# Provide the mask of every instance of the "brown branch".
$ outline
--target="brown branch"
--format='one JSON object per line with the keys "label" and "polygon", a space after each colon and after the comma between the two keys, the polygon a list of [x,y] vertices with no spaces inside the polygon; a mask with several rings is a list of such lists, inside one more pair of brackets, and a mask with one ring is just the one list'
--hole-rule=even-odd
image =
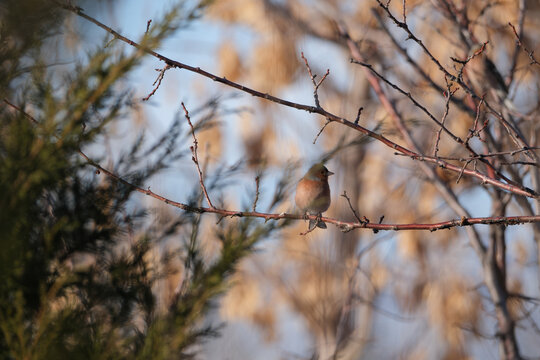
{"label": "brown branch", "polygon": [[[454,134],[449,130],[433,115],[413,97],[410,92],[406,92],[398,86],[389,81],[388,79],[374,69],[372,65],[363,62],[355,59],[351,59],[351,62],[364,66],[376,75],[380,79],[393,88],[410,99],[413,104],[425,113],[447,134],[455,141],[459,144],[465,147],[466,150],[474,156],[478,155],[467,142]],[[521,185],[509,179],[502,173],[493,167],[490,162],[479,158],[492,172],[496,173],[498,177],[503,179],[508,183],[519,188],[524,189]],[[410,147],[418,153],[420,152],[418,147],[412,145],[411,141],[408,141]],[[401,130],[403,133],[403,125]]]}
{"label": "brown branch", "polygon": [[[343,231],[349,231],[363,228],[381,231],[424,230],[433,231],[458,227],[471,226],[477,224],[492,225],[496,224],[508,226],[529,223],[536,223],[540,222],[540,215],[534,216],[487,217],[454,219],[442,222],[434,223],[389,224],[367,223],[362,221],[354,222],[347,222],[336,219],[321,216],[320,220],[326,223],[331,223],[335,225]],[[314,220],[318,219],[317,215],[307,215],[283,213],[277,214],[256,212],[238,211],[215,208],[203,207],[195,207],[171,200],[153,192],[149,189],[144,189],[130,183],[119,176],[102,167],[89,158],[84,153],[79,152],[88,162],[89,164],[115,180],[132,187],[137,191],[163,202],[189,212],[204,213],[213,213],[221,215],[225,217],[252,217],[263,218],[267,221],[272,220],[288,219],[293,220],[303,220],[307,219]]]}
{"label": "brown branch", "polygon": [[506,80],[506,84],[509,88],[514,79],[516,71],[518,60],[520,48],[522,48],[520,38],[523,36],[526,11],[526,0],[519,0],[518,27],[519,30],[516,31],[515,27],[509,22],[508,24],[512,27],[513,31],[517,38],[516,45],[513,53],[512,58],[509,74]]}
{"label": "brown branch", "polygon": [[147,96],[142,99],[143,101],[147,101],[151,98],[150,97],[154,95],[158,88],[159,88],[164,77],[165,72],[169,69],[170,69],[170,65],[166,65],[163,69],[156,69],[154,70],[159,71],[159,75],[158,76],[152,85],[156,87],[147,95]]}
{"label": "brown branch", "polygon": [[[540,147],[530,147],[528,148],[496,152],[492,152],[487,154],[479,154],[475,156],[470,156],[465,158],[463,157],[448,157],[440,156],[439,159],[464,162],[474,159],[486,158],[491,157],[507,155],[514,156],[523,152],[528,151],[535,150],[540,150]],[[396,153],[393,155],[405,155],[400,153]]]}
{"label": "brown branch", "polygon": [[[480,97],[471,90],[461,77],[451,74],[435,57],[419,38],[414,35],[406,23],[398,20],[392,13],[389,8],[388,4],[383,4],[380,0],[376,0],[381,8],[384,10],[387,15],[396,25],[398,27],[402,29],[407,33],[408,37],[407,39],[411,39],[418,44],[429,58],[439,69],[443,73],[450,79],[458,84],[469,94],[475,99],[480,99]],[[516,145],[522,148],[529,147],[527,141],[516,126],[512,119],[507,120],[504,115],[496,110],[487,102],[485,102],[486,106],[495,117],[497,117]],[[535,161],[539,161],[538,157],[534,154],[527,153],[528,156]]]}
{"label": "brown branch", "polygon": [[252,211],[254,212],[256,211],[256,207],[259,197],[260,176],[259,175],[255,177],[256,189],[255,198],[252,207]]}
{"label": "brown branch", "polygon": [[[490,217],[471,218],[463,217],[460,220],[456,219],[435,223],[385,224],[364,222],[365,218],[357,222],[347,222],[336,219],[324,217],[319,217],[316,215],[292,214],[284,213],[277,214],[252,211],[237,211],[224,209],[220,209],[215,207],[198,207],[171,200],[154,192],[149,189],[144,189],[129,182],[118,175],[100,165],[87,156],[87,155],[79,149],[78,152],[87,162],[91,166],[97,169],[99,173],[103,173],[114,180],[132,188],[136,191],[143,194],[154,198],[165,203],[189,212],[202,213],[214,213],[226,217],[251,217],[262,218],[266,221],[273,220],[287,219],[294,220],[303,220],[307,219],[314,220],[318,219],[327,223],[331,223],[335,225],[343,231],[348,231],[363,228],[381,231],[424,230],[434,231],[442,229],[449,229],[455,227],[471,226],[477,224],[484,224],[488,225],[497,224],[508,226],[529,223],[536,223],[540,222],[540,215],[532,216]],[[35,124],[40,125],[38,121],[18,107],[4,98],[4,102],[21,113]]]}
{"label": "brown branch", "polygon": [[477,106],[476,113],[472,128],[470,129],[465,141],[466,141],[467,145],[471,139],[476,136],[481,140],[480,133],[486,128],[488,123],[488,119],[486,117],[486,119],[482,127],[483,128],[478,129],[478,122],[480,117],[481,111],[480,112],[481,107],[484,102],[483,96]]}
{"label": "brown branch", "polygon": [[[460,144],[464,144],[463,140],[454,134],[439,121],[426,107],[421,104],[414,98],[410,92],[405,91],[395,84],[393,83],[377,71],[376,71],[372,65],[355,59],[351,59],[351,62],[362,66],[367,68],[376,75],[376,76],[398,92],[410,99],[413,104],[423,112],[443,130],[448,135],[455,141]],[[468,149],[469,151],[474,152],[472,149]]]}
{"label": "brown branch", "polygon": [[[381,142],[387,146],[401,153],[412,157],[420,155],[388,139],[381,135],[341,117],[316,107],[297,103],[289,101],[264,93],[255,90],[222,77],[217,76],[204,70],[199,67],[194,67],[171,59],[157,53],[123,36],[97,20],[85,14],[80,8],[73,6],[64,4],[62,7],[74,13],[95,24],[120,40],[149,54],[164,62],[174,68],[184,69],[199,74],[212,80],[247,93],[253,96],[261,98],[285,106],[321,115],[331,121],[340,123]],[[495,179],[491,179],[485,182],[505,190],[510,191],[518,195],[534,198],[539,197],[536,192],[523,189],[517,186],[509,185]],[[486,176],[476,171],[465,171],[465,174],[476,177],[484,181]],[[461,172],[461,167],[456,166],[442,162],[444,168],[457,172]],[[425,161],[440,164],[440,160],[424,157]],[[449,74],[453,79],[453,75]]]}
{"label": "brown branch", "polygon": [[[535,191],[512,181],[511,183],[503,183],[489,176],[482,173],[475,169],[471,170],[458,166],[454,165],[443,160],[443,158],[436,158],[424,155],[411,155],[400,153],[394,153],[394,155],[410,157],[412,160],[423,161],[437,164],[440,168],[451,170],[455,172],[470,175],[480,179],[482,184],[492,184],[497,183],[497,187],[513,193],[523,195],[528,193],[532,193],[536,194]],[[468,161],[471,159],[481,159],[487,155],[480,154],[474,157],[461,159],[463,161]],[[538,194],[531,197],[537,198]]]}
{"label": "brown branch", "polygon": [[[350,199],[347,194],[345,190],[341,196],[345,198],[347,200],[349,207],[352,212],[354,216],[358,221],[359,222],[363,222],[360,218],[358,214],[352,205]],[[368,220],[367,223],[369,222]]]}
{"label": "brown branch", "polygon": [[29,114],[24,111],[23,109],[16,105],[12,103],[8,100],[5,97],[3,100],[6,104],[19,112],[29,120],[35,124],[39,125],[39,122],[33,117]]}
{"label": "brown branch", "polygon": [[331,120],[327,120],[323,126],[321,128],[315,137],[313,141],[313,144],[315,144],[317,140],[324,130],[329,123],[330,125]]}
{"label": "brown branch", "polygon": [[[331,223],[335,225],[343,231],[348,231],[363,228],[381,231],[422,230],[426,230],[433,231],[458,227],[471,226],[477,224],[493,225],[496,224],[508,226],[529,223],[535,223],[540,222],[540,215],[534,216],[487,217],[454,219],[442,222],[427,224],[429,223],[419,224],[415,223],[407,224],[384,224],[360,222],[347,222],[336,219],[321,216],[320,220],[326,223]],[[283,213],[277,214],[256,212],[256,211],[247,212],[205,207],[194,207],[168,199],[151,191],[150,189],[144,189],[134,185],[123,179],[117,175],[102,167],[87,157],[84,153],[79,152],[88,162],[92,166],[114,179],[124,184],[132,187],[137,191],[144,194],[186,211],[201,213],[213,213],[221,215],[225,217],[252,217],[263,218],[267,221],[272,220],[288,219],[293,220],[303,220],[307,219],[314,220],[318,219],[317,215],[307,215]]]}
{"label": "brown branch", "polygon": [[[318,108],[322,109],[319,99],[318,94],[318,90],[320,86],[329,74],[329,68],[319,82],[315,80],[317,75],[312,73],[310,66],[306,57],[305,57],[303,52],[301,52],[301,56],[304,61],[309,75],[313,84],[314,88],[314,93],[313,93],[315,105]],[[327,120],[315,137],[312,144],[315,144],[317,140],[322,133],[326,127],[332,120],[327,118]]]}
{"label": "brown branch", "polygon": [[451,100],[457,89],[452,90],[450,82],[446,79],[447,83],[447,89],[444,94],[445,98],[446,98],[445,105],[445,109],[441,122],[442,125],[437,132],[437,134],[434,149],[434,157],[438,157],[439,145],[440,140],[442,131],[446,120],[449,113],[449,105]]}
{"label": "brown branch", "polygon": [[210,207],[211,208],[215,208],[211,201],[206,188],[203,178],[203,174],[200,168],[197,151],[198,149],[198,141],[195,135],[195,131],[192,123],[190,119],[189,112],[182,101],[181,105],[185,113],[185,116],[190,126],[194,145],[190,147],[192,154],[192,161],[195,163],[198,173],[201,187],[205,197]]}
{"label": "brown branch", "polygon": [[[420,154],[420,149],[413,138],[406,126],[404,120],[397,110],[394,103],[391,102],[383,91],[380,83],[380,79],[376,76],[368,68],[364,67],[364,73],[368,81],[375,92],[379,100],[392,119],[396,127],[402,135],[410,148],[412,148],[416,153]],[[422,170],[433,183],[435,187],[444,199],[458,216],[470,217],[469,212],[460,203],[456,194],[447,184],[442,181],[433,168],[428,166],[421,161],[419,165]],[[357,43],[352,40],[344,27],[340,25],[340,32],[345,39],[350,52],[353,58],[358,61],[363,62],[363,58]],[[474,227],[470,227],[468,231],[471,243],[476,252],[481,256],[485,253],[486,249]],[[460,171],[467,171],[445,162],[444,166],[453,166]],[[438,159],[433,159],[441,165],[444,164]],[[474,168],[473,172],[480,174]],[[486,178],[490,178],[482,174]]]}
{"label": "brown branch", "polygon": [[321,85],[327,77],[329,74],[329,70],[328,68],[325,74],[318,83],[315,79],[316,79],[317,75],[313,75],[312,71],[309,65],[307,58],[305,57],[303,52],[301,52],[301,56],[305,63],[308,72],[314,87],[314,99],[316,107],[321,108],[318,95],[318,90]]}
{"label": "brown branch", "polygon": [[149,32],[152,21],[150,18],[147,22],[146,29],[145,33],[147,34]]}
{"label": "brown branch", "polygon": [[[324,217],[319,218],[326,223],[332,223],[344,231],[349,231],[356,229],[364,228],[381,231],[420,230],[425,230],[434,231],[444,229],[482,224],[491,225],[496,224],[508,226],[529,223],[535,223],[540,222],[540,216],[535,216],[492,217],[468,218],[455,219],[437,223],[427,224],[383,224],[359,222],[346,222],[335,219]],[[272,220],[288,219],[293,220],[317,220],[317,215],[306,215],[282,213],[278,214],[268,213],[263,213],[254,211],[248,212],[206,207],[195,207],[168,199],[148,189],[144,189],[130,183],[119,176],[104,168],[92,160],[81,151],[78,152],[86,159],[89,164],[113,179],[131,187],[143,194],[147,195],[165,203],[189,212],[204,213],[213,213],[221,215],[225,217],[252,217],[263,218],[267,221]]]}
{"label": "brown branch", "polygon": [[[417,62],[413,60],[405,48],[401,46],[401,45],[386,25],[378,12],[374,9],[372,9],[372,13],[377,20],[381,28],[390,39],[394,45],[395,48],[403,55],[406,60],[416,71],[424,80],[428,82],[431,87],[438,93],[443,93],[444,89],[435,82]],[[472,111],[470,107],[465,104],[462,100],[455,97],[454,96],[451,100],[454,104],[458,105],[460,109],[469,113]]]}
{"label": "brown branch", "polygon": [[[530,51],[524,46],[523,45],[516,29],[513,24],[509,22],[508,24],[512,29],[515,36],[517,40],[517,46],[523,49],[524,52],[526,53],[530,60],[530,65],[536,65],[540,66],[540,63],[535,59],[534,55],[534,51]],[[520,29],[522,29],[522,26],[520,26]]]}

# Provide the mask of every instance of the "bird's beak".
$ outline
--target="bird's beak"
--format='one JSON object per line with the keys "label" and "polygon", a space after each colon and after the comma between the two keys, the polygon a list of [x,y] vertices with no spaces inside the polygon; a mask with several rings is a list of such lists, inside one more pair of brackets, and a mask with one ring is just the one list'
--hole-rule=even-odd
{"label": "bird's beak", "polygon": [[327,177],[328,176],[334,175],[334,173],[330,171],[328,171],[327,173]]}

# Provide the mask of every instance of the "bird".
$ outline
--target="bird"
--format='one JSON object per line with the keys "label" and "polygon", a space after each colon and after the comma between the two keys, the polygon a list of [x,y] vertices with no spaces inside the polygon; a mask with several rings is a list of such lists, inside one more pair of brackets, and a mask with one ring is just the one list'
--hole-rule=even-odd
{"label": "bird", "polygon": [[296,189],[295,202],[298,208],[302,211],[304,215],[317,215],[318,219],[309,221],[309,231],[313,230],[316,226],[323,229],[327,228],[326,224],[320,220],[322,213],[328,209],[331,203],[330,188],[328,182],[328,177],[334,174],[325,167],[323,163],[317,163],[311,167],[298,183]]}

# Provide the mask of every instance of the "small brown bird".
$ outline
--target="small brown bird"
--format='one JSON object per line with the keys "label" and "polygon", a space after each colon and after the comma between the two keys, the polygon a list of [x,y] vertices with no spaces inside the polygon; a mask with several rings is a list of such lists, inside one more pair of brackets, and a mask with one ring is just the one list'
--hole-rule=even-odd
{"label": "small brown bird", "polygon": [[296,189],[295,203],[304,214],[317,215],[319,219],[317,220],[310,220],[309,225],[309,230],[313,230],[315,226],[325,229],[327,227],[325,223],[320,220],[322,213],[328,209],[331,202],[330,189],[327,178],[335,173],[328,170],[321,162],[312,166],[299,182]]}

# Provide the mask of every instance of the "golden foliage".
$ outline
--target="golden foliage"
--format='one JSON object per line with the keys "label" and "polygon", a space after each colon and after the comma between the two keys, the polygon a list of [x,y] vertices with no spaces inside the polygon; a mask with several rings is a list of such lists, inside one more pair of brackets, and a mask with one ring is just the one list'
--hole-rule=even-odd
{"label": "golden foliage", "polygon": [[241,59],[233,43],[228,41],[221,45],[218,51],[218,57],[220,64],[220,73],[229,80],[236,82],[240,79],[243,71],[242,67],[243,67]]}
{"label": "golden foliage", "polygon": [[404,231],[399,233],[398,247],[400,255],[406,259],[414,261],[414,260],[418,260],[425,255],[425,246],[423,242],[422,237],[419,233],[410,231]]}
{"label": "golden foliage", "polygon": [[248,77],[252,86],[264,92],[274,92],[282,87],[291,83],[299,66],[296,54],[296,48],[294,43],[290,37],[285,37],[279,34],[275,34],[257,45],[254,50],[251,65],[248,71]]}
{"label": "golden foliage", "polygon": [[223,152],[222,136],[221,127],[218,121],[214,120],[208,127],[202,130],[197,133],[197,137],[199,142],[199,149],[198,151],[200,159],[208,160],[212,164],[221,161],[221,159]]}
{"label": "golden foliage", "polygon": [[477,328],[481,312],[481,300],[479,294],[471,289],[464,278],[451,276],[451,277],[428,283],[424,290],[423,296],[426,303],[429,321],[438,327],[442,337],[452,346],[461,347],[465,341],[463,327],[468,328]]}
{"label": "golden foliage", "polygon": [[237,272],[231,280],[233,285],[224,297],[221,303],[220,312],[221,316],[226,319],[242,319],[247,320],[251,319],[261,306],[262,302],[260,289],[255,279],[243,272]]}
{"label": "golden foliage", "polygon": [[232,287],[226,294],[221,302],[220,311],[221,316],[226,320],[241,320],[248,321],[254,324],[263,331],[266,341],[270,342],[276,339],[276,317],[275,312],[276,308],[272,304],[273,300],[264,298],[263,290],[259,284],[258,279],[246,272],[237,272],[231,280]]}
{"label": "golden foliage", "polygon": [[526,266],[530,258],[529,249],[527,249],[526,244],[522,241],[514,241],[512,247],[513,247],[513,251],[516,255],[515,256],[518,263],[522,266]]}

